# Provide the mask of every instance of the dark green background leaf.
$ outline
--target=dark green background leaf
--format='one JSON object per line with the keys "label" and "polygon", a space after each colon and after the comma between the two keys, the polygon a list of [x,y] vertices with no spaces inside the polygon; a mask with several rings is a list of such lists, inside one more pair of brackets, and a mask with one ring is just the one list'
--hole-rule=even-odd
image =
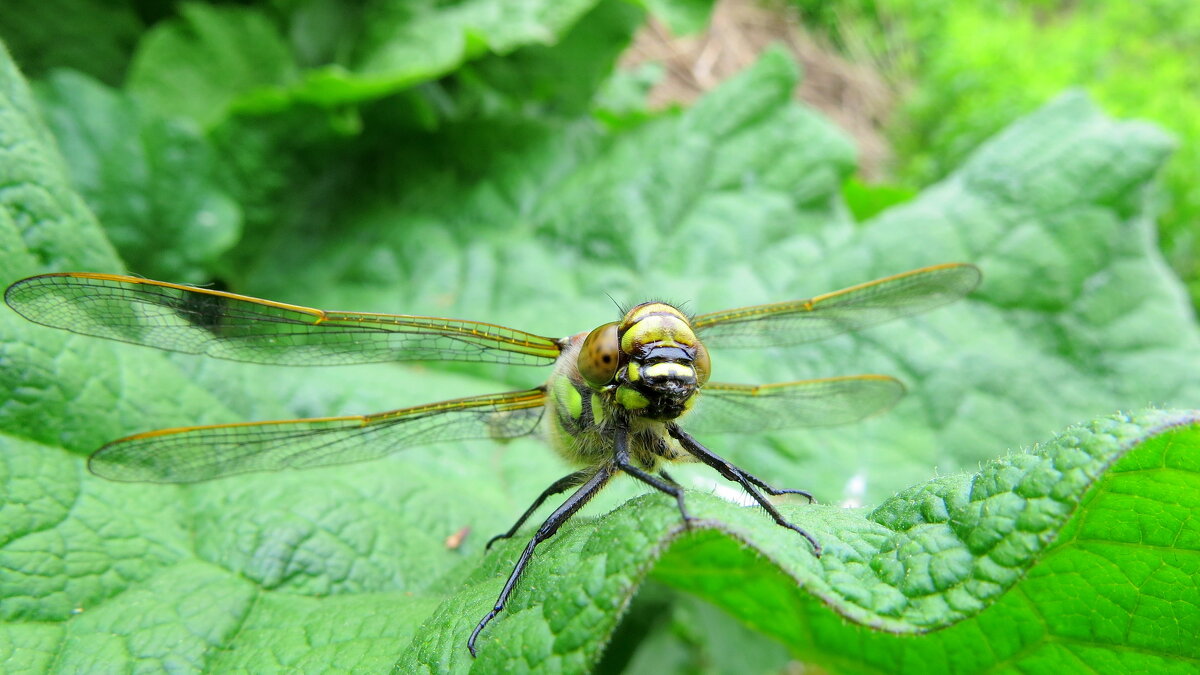
{"label": "dark green background leaf", "polygon": [[[233,112],[262,114],[279,112],[298,104],[326,108],[355,105],[388,96],[448,74],[468,61],[487,54],[505,55],[525,45],[553,45],[598,2],[594,0],[564,0],[529,2],[522,0],[466,0],[458,3],[373,1],[354,5],[315,0],[293,3],[287,16],[278,18],[262,8],[211,6],[199,3],[183,3],[180,17],[156,26],[142,42],[130,68],[130,90],[164,115],[188,117],[209,128]],[[632,11],[625,3],[608,2],[609,7]],[[605,61],[580,61],[575,63],[601,66]],[[603,43],[606,48],[618,47],[621,41]],[[295,51],[290,50],[285,29]]]}
{"label": "dark green background leaf", "polygon": [[56,71],[45,80],[38,97],[45,121],[51,128],[72,172],[72,184],[83,194],[91,210],[106,225],[107,234],[125,260],[139,260],[139,273],[152,278],[168,276],[178,281],[205,282],[215,261],[237,243],[241,228],[241,208],[223,188],[218,176],[224,169],[211,144],[191,122],[149,115],[127,96],[73,71]]}
{"label": "dark green background leaf", "polygon": [[43,75],[56,68],[70,68],[82,71],[110,85],[117,85],[123,80],[128,61],[145,24],[134,6],[106,0],[6,0],[0,16],[0,33],[27,76]]}

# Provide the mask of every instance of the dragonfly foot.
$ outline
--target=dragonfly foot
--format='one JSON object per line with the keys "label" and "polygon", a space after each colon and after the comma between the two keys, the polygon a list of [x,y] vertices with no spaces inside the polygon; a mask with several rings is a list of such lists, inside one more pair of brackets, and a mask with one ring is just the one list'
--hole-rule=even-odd
{"label": "dragonfly foot", "polygon": [[813,550],[813,555],[818,558],[821,557],[823,549],[819,542],[809,533],[805,530],[785,520],[778,523],[778,524],[799,534],[805,538],[810,544]]}
{"label": "dragonfly foot", "polygon": [[795,489],[779,489],[772,492],[768,491],[774,496],[786,494],[791,494],[798,495],[807,499],[809,504],[814,504],[818,502],[813,495],[807,491]]}
{"label": "dragonfly foot", "polygon": [[483,617],[471,634],[467,642],[468,649],[473,659],[477,657],[477,650],[475,646],[476,639],[482,630],[498,613],[500,609],[493,609]]}

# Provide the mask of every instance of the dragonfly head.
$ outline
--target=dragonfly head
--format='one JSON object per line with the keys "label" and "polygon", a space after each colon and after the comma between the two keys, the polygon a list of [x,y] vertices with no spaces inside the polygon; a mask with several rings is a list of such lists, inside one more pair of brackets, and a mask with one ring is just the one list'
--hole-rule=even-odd
{"label": "dragonfly head", "polygon": [[595,389],[615,388],[615,402],[634,415],[664,421],[676,419],[689,410],[699,389],[708,380],[710,365],[707,350],[695,335],[686,316],[676,308],[664,303],[653,302],[639,305],[630,310],[621,321],[603,325],[592,331],[584,341],[577,363],[581,375]]}

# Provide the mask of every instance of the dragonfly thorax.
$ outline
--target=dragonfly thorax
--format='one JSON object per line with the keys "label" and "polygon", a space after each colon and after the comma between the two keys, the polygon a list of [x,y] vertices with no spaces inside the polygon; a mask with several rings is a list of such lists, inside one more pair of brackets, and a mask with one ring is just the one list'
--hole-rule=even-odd
{"label": "dragonfly thorax", "polygon": [[616,405],[636,416],[665,421],[676,419],[690,409],[700,388],[708,380],[709,358],[706,349],[696,336],[686,315],[670,305],[654,302],[639,305],[630,310],[621,321],[603,325],[589,333],[579,353],[577,365],[582,376],[594,389],[610,392]]}

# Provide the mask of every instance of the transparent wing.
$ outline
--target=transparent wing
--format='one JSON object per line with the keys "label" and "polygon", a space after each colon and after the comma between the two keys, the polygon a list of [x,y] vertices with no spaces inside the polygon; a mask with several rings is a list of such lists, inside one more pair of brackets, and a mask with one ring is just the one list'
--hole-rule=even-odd
{"label": "transparent wing", "polygon": [[699,315],[692,322],[698,336],[710,347],[762,347],[792,345],[827,338],[838,334],[855,331],[896,318],[929,310],[961,298],[978,286],[982,275],[976,266],[965,264],[945,264],[915,270],[804,300],[754,306]]}
{"label": "transparent wing", "polygon": [[552,364],[560,350],[555,340],[495,325],[463,320],[415,316],[324,311],[205,289],[124,276],[86,273],[64,273],[36,276],[16,282],[5,293],[5,301],[23,317],[40,324],[84,334],[168,350],[263,364],[308,365],[335,365],[414,360],[481,361],[533,365]]}
{"label": "transparent wing", "polygon": [[144,433],[113,441],[93,453],[87,465],[94,474],[111,480],[168,483],[196,482],[249,472],[316,467],[376,459],[408,447],[436,442],[480,438],[506,439],[530,434],[536,427],[544,412],[545,392],[539,389],[451,400],[371,415],[176,428]]}
{"label": "transparent wing", "polygon": [[704,386],[694,409],[683,420],[682,424],[690,433],[754,433],[785,428],[835,425],[854,422],[889,409],[904,395],[906,389],[900,381],[884,375],[860,375],[755,386],[720,383],[710,383]]}

